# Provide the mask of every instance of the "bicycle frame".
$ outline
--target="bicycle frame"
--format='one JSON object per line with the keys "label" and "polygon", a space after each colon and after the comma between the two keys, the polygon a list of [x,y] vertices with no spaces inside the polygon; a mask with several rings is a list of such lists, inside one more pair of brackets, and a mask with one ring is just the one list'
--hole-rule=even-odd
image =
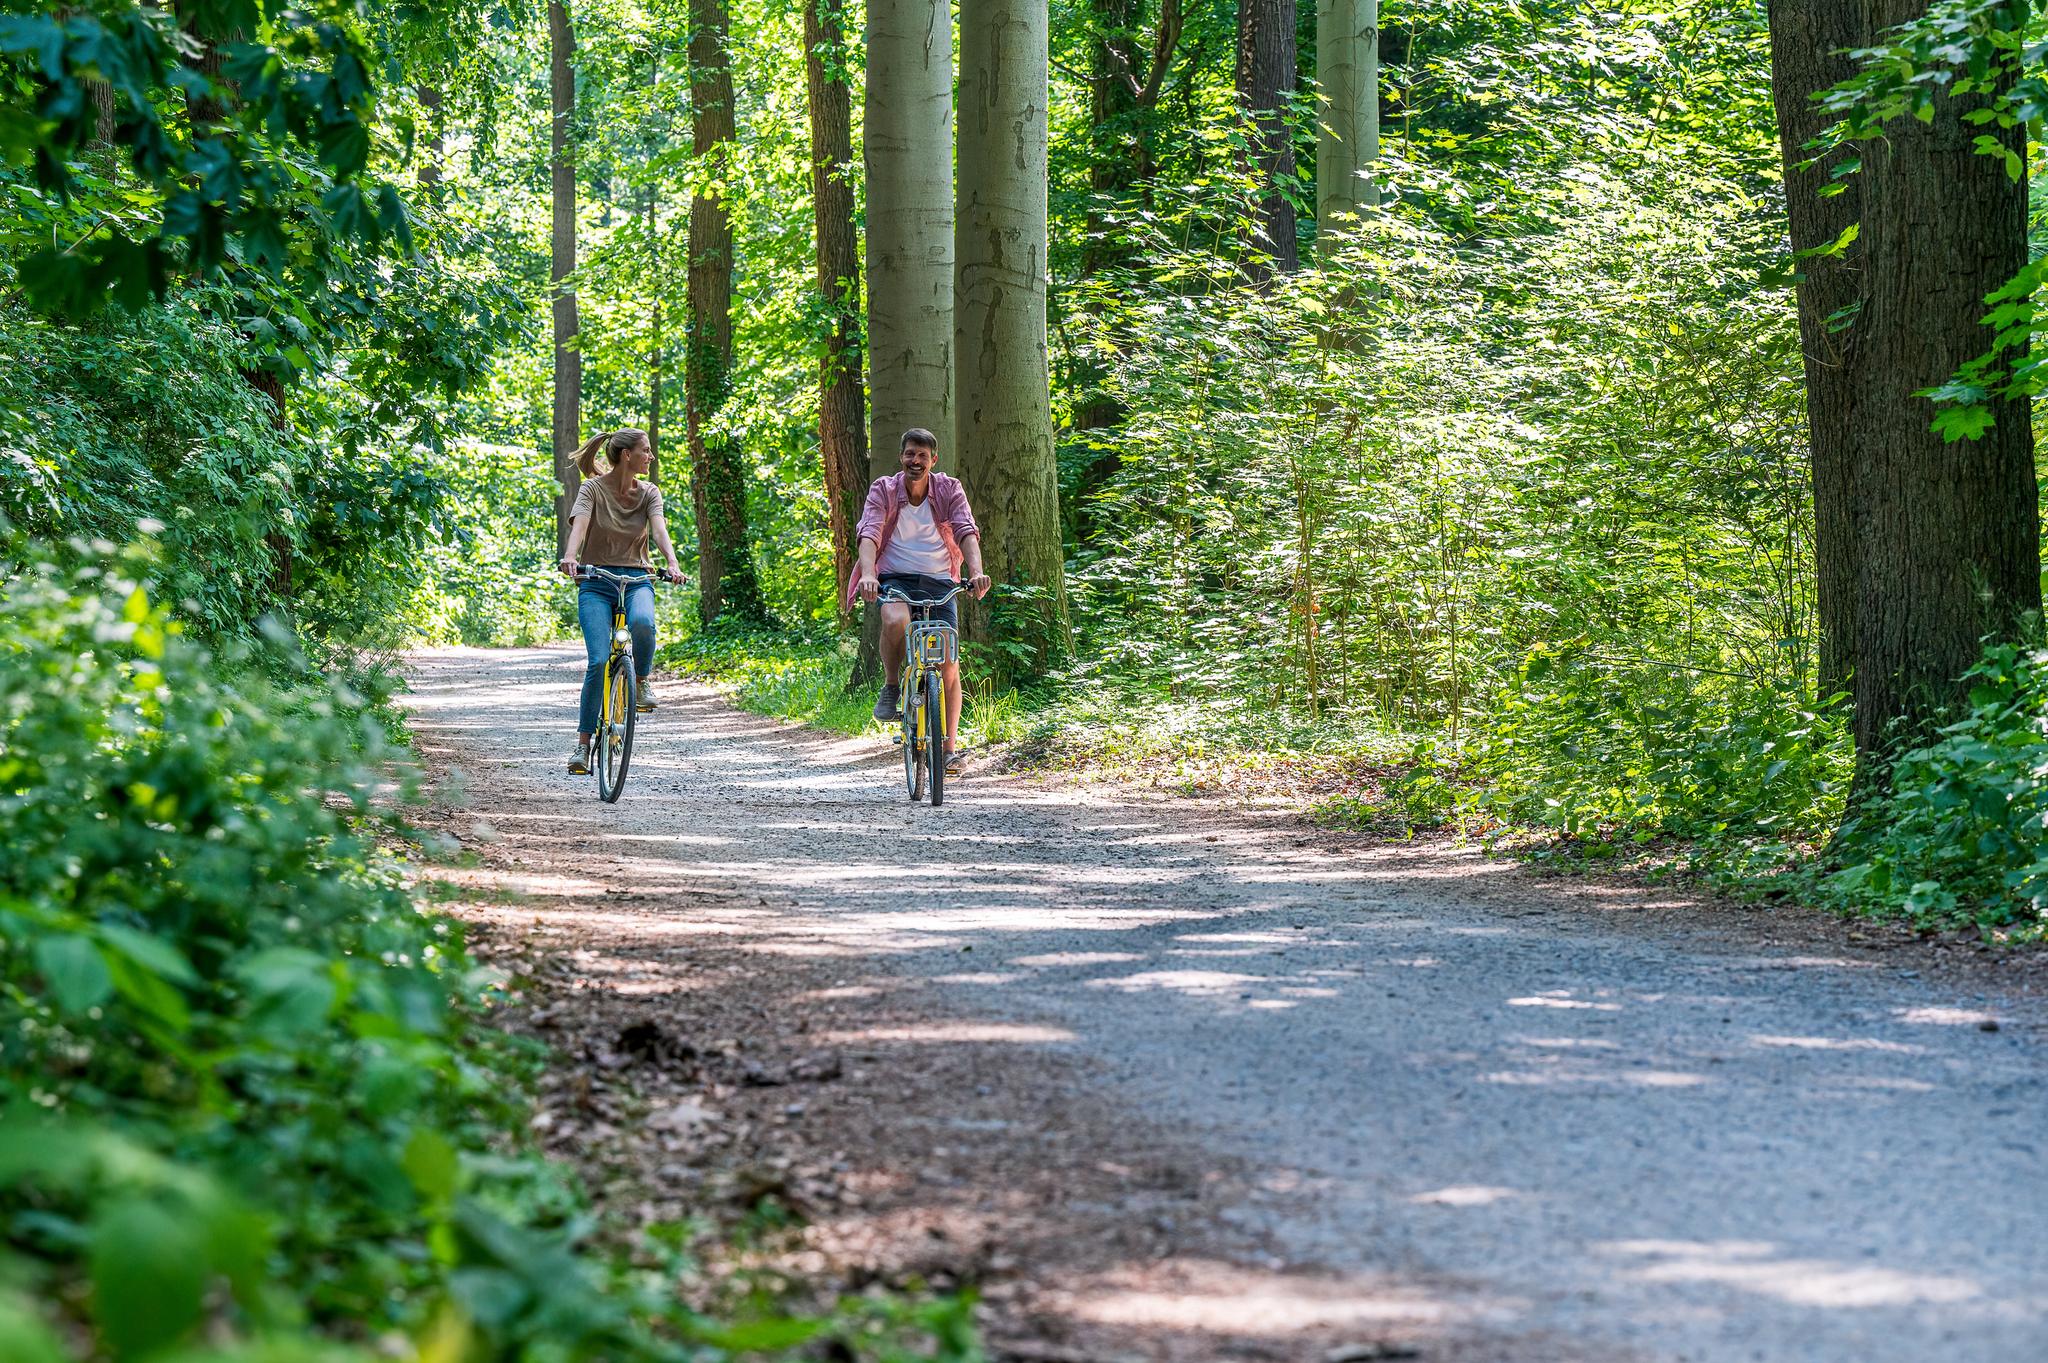
{"label": "bicycle frame", "polygon": [[[652,575],[621,575],[586,566],[577,574],[580,580],[596,579],[607,582],[616,588],[609,651],[600,680],[600,721],[592,739],[591,768],[597,780],[601,801],[616,802],[623,790],[635,730],[638,687],[631,656],[631,635],[626,616],[626,604],[630,590],[640,583],[657,581]],[[626,682],[622,687],[615,682],[622,672]]]}
{"label": "bicycle frame", "polygon": [[941,746],[944,724],[944,665],[958,661],[959,637],[956,627],[930,618],[930,611],[955,599],[966,587],[961,583],[941,599],[916,599],[891,589],[878,600],[900,602],[910,607],[913,614],[906,627],[904,660],[901,676],[903,704],[903,733],[898,741],[904,746],[906,782],[913,803],[923,798],[928,780],[931,802],[935,807],[943,803],[944,757]]}

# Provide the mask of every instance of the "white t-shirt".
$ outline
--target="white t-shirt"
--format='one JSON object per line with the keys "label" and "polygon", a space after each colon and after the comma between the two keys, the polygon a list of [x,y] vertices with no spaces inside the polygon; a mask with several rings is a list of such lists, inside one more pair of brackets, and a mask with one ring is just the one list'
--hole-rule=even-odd
{"label": "white t-shirt", "polygon": [[899,512],[889,541],[877,563],[878,574],[913,574],[950,579],[952,572],[951,558],[934,522],[932,498],[928,493],[922,505],[911,504],[907,499]]}

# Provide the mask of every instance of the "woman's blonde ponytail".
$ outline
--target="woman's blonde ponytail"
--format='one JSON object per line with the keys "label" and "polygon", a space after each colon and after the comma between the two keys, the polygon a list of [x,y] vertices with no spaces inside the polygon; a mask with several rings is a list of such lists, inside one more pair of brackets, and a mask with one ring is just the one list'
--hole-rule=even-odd
{"label": "woman's blonde ponytail", "polygon": [[598,450],[613,438],[614,433],[607,432],[594,436],[581,447],[576,456],[576,464],[584,478],[591,478],[597,475],[596,465]]}
{"label": "woman's blonde ponytail", "polygon": [[595,477],[597,472],[596,464],[599,451],[603,451],[608,466],[617,467],[621,456],[648,438],[645,431],[635,428],[626,428],[595,436],[582,446],[576,457],[576,464],[585,478]]}

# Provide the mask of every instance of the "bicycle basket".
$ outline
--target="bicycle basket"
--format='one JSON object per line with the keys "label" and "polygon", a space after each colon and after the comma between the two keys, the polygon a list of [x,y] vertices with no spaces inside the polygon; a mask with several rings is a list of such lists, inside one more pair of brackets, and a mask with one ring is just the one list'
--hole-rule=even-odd
{"label": "bicycle basket", "polygon": [[945,624],[921,622],[913,625],[911,640],[911,652],[918,661],[927,666],[937,666],[957,660],[958,637],[955,629]]}

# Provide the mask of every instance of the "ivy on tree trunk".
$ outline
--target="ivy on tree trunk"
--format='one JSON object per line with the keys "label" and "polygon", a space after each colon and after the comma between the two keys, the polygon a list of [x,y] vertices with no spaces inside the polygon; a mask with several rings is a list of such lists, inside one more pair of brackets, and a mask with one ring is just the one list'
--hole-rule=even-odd
{"label": "ivy on tree trunk", "polygon": [[[700,191],[693,196],[689,228],[688,313],[685,359],[686,414],[693,503],[698,542],[700,620],[707,624],[720,618],[754,622],[765,617],[747,535],[747,489],[741,450],[725,419],[724,408],[731,393],[733,232],[728,209],[720,193]],[[734,97],[729,55],[729,17],[723,0],[693,0],[688,52],[693,123],[693,151],[700,162],[716,169],[729,163],[735,134]]]}

